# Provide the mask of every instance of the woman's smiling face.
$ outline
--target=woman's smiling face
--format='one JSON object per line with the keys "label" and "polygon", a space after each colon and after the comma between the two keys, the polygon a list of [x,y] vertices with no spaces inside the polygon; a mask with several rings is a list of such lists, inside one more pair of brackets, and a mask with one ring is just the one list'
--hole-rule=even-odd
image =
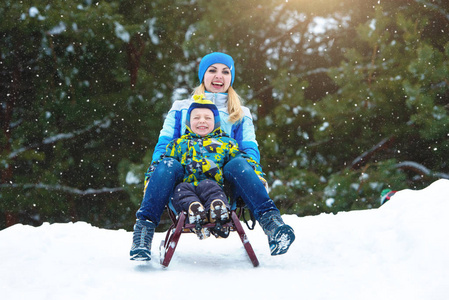
{"label": "woman's smiling face", "polygon": [[205,88],[208,92],[215,93],[226,93],[231,83],[232,77],[230,68],[223,64],[217,63],[212,65],[206,70],[203,81],[205,86]]}

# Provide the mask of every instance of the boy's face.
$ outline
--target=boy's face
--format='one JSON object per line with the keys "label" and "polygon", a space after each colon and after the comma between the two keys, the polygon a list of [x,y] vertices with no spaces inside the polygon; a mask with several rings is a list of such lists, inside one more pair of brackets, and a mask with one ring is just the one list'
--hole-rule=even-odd
{"label": "boy's face", "polygon": [[191,111],[190,118],[190,122],[191,130],[202,137],[206,136],[208,134],[213,131],[215,122],[214,121],[214,117],[213,113],[210,109],[204,108],[196,108]]}

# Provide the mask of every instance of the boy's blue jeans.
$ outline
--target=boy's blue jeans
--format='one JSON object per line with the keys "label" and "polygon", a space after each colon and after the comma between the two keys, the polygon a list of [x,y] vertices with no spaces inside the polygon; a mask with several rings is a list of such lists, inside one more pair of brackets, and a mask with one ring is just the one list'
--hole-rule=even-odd
{"label": "boy's blue jeans", "polygon": [[[175,186],[183,181],[184,170],[181,164],[173,158],[166,158],[158,164],[150,179],[147,187],[140,207],[136,214],[137,219],[145,220],[149,220],[158,225],[162,214],[172,195]],[[224,166],[223,173],[227,184],[229,184],[233,193],[232,198],[236,199],[240,196],[258,221],[263,212],[264,213],[270,210],[277,210],[276,206],[269,196],[263,184],[248,162],[243,158],[234,158]]]}

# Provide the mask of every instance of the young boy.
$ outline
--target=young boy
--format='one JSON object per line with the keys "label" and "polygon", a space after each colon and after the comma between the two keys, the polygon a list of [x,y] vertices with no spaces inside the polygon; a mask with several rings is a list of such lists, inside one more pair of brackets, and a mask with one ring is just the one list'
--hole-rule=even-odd
{"label": "young boy", "polygon": [[[195,223],[200,225],[208,222],[223,224],[229,219],[229,204],[226,195],[223,190],[223,166],[233,158],[242,157],[246,159],[255,170],[258,175],[262,175],[261,169],[257,162],[238,149],[237,142],[221,130],[219,113],[217,108],[212,102],[198,96],[188,109],[186,119],[186,134],[168,144],[164,157],[171,157],[179,161],[185,169],[183,182],[175,187],[172,204],[177,212],[187,211],[191,225]],[[228,231],[220,226],[210,229],[216,237],[224,237],[228,236]],[[200,239],[207,238],[211,234],[206,228],[195,231]]]}

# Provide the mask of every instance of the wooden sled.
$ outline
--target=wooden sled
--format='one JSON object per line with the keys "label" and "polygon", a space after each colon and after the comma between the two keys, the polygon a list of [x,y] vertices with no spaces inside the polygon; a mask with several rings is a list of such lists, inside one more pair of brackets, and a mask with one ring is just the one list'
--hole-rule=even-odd
{"label": "wooden sled", "polygon": [[[168,230],[165,239],[161,241],[160,248],[160,262],[164,267],[168,267],[175,251],[181,235],[183,233],[191,233],[195,226],[195,224],[190,224],[186,222],[188,220],[186,212],[182,212],[177,216],[171,208],[167,207],[168,213],[173,223]],[[237,231],[245,249],[254,267],[258,267],[259,262],[240,221],[240,218],[243,212],[242,206],[231,210],[230,216],[230,220],[226,223],[222,225],[225,228],[229,228],[230,232]],[[216,225],[213,223],[203,224],[203,227],[211,228]],[[236,213],[237,208],[239,213]]]}

